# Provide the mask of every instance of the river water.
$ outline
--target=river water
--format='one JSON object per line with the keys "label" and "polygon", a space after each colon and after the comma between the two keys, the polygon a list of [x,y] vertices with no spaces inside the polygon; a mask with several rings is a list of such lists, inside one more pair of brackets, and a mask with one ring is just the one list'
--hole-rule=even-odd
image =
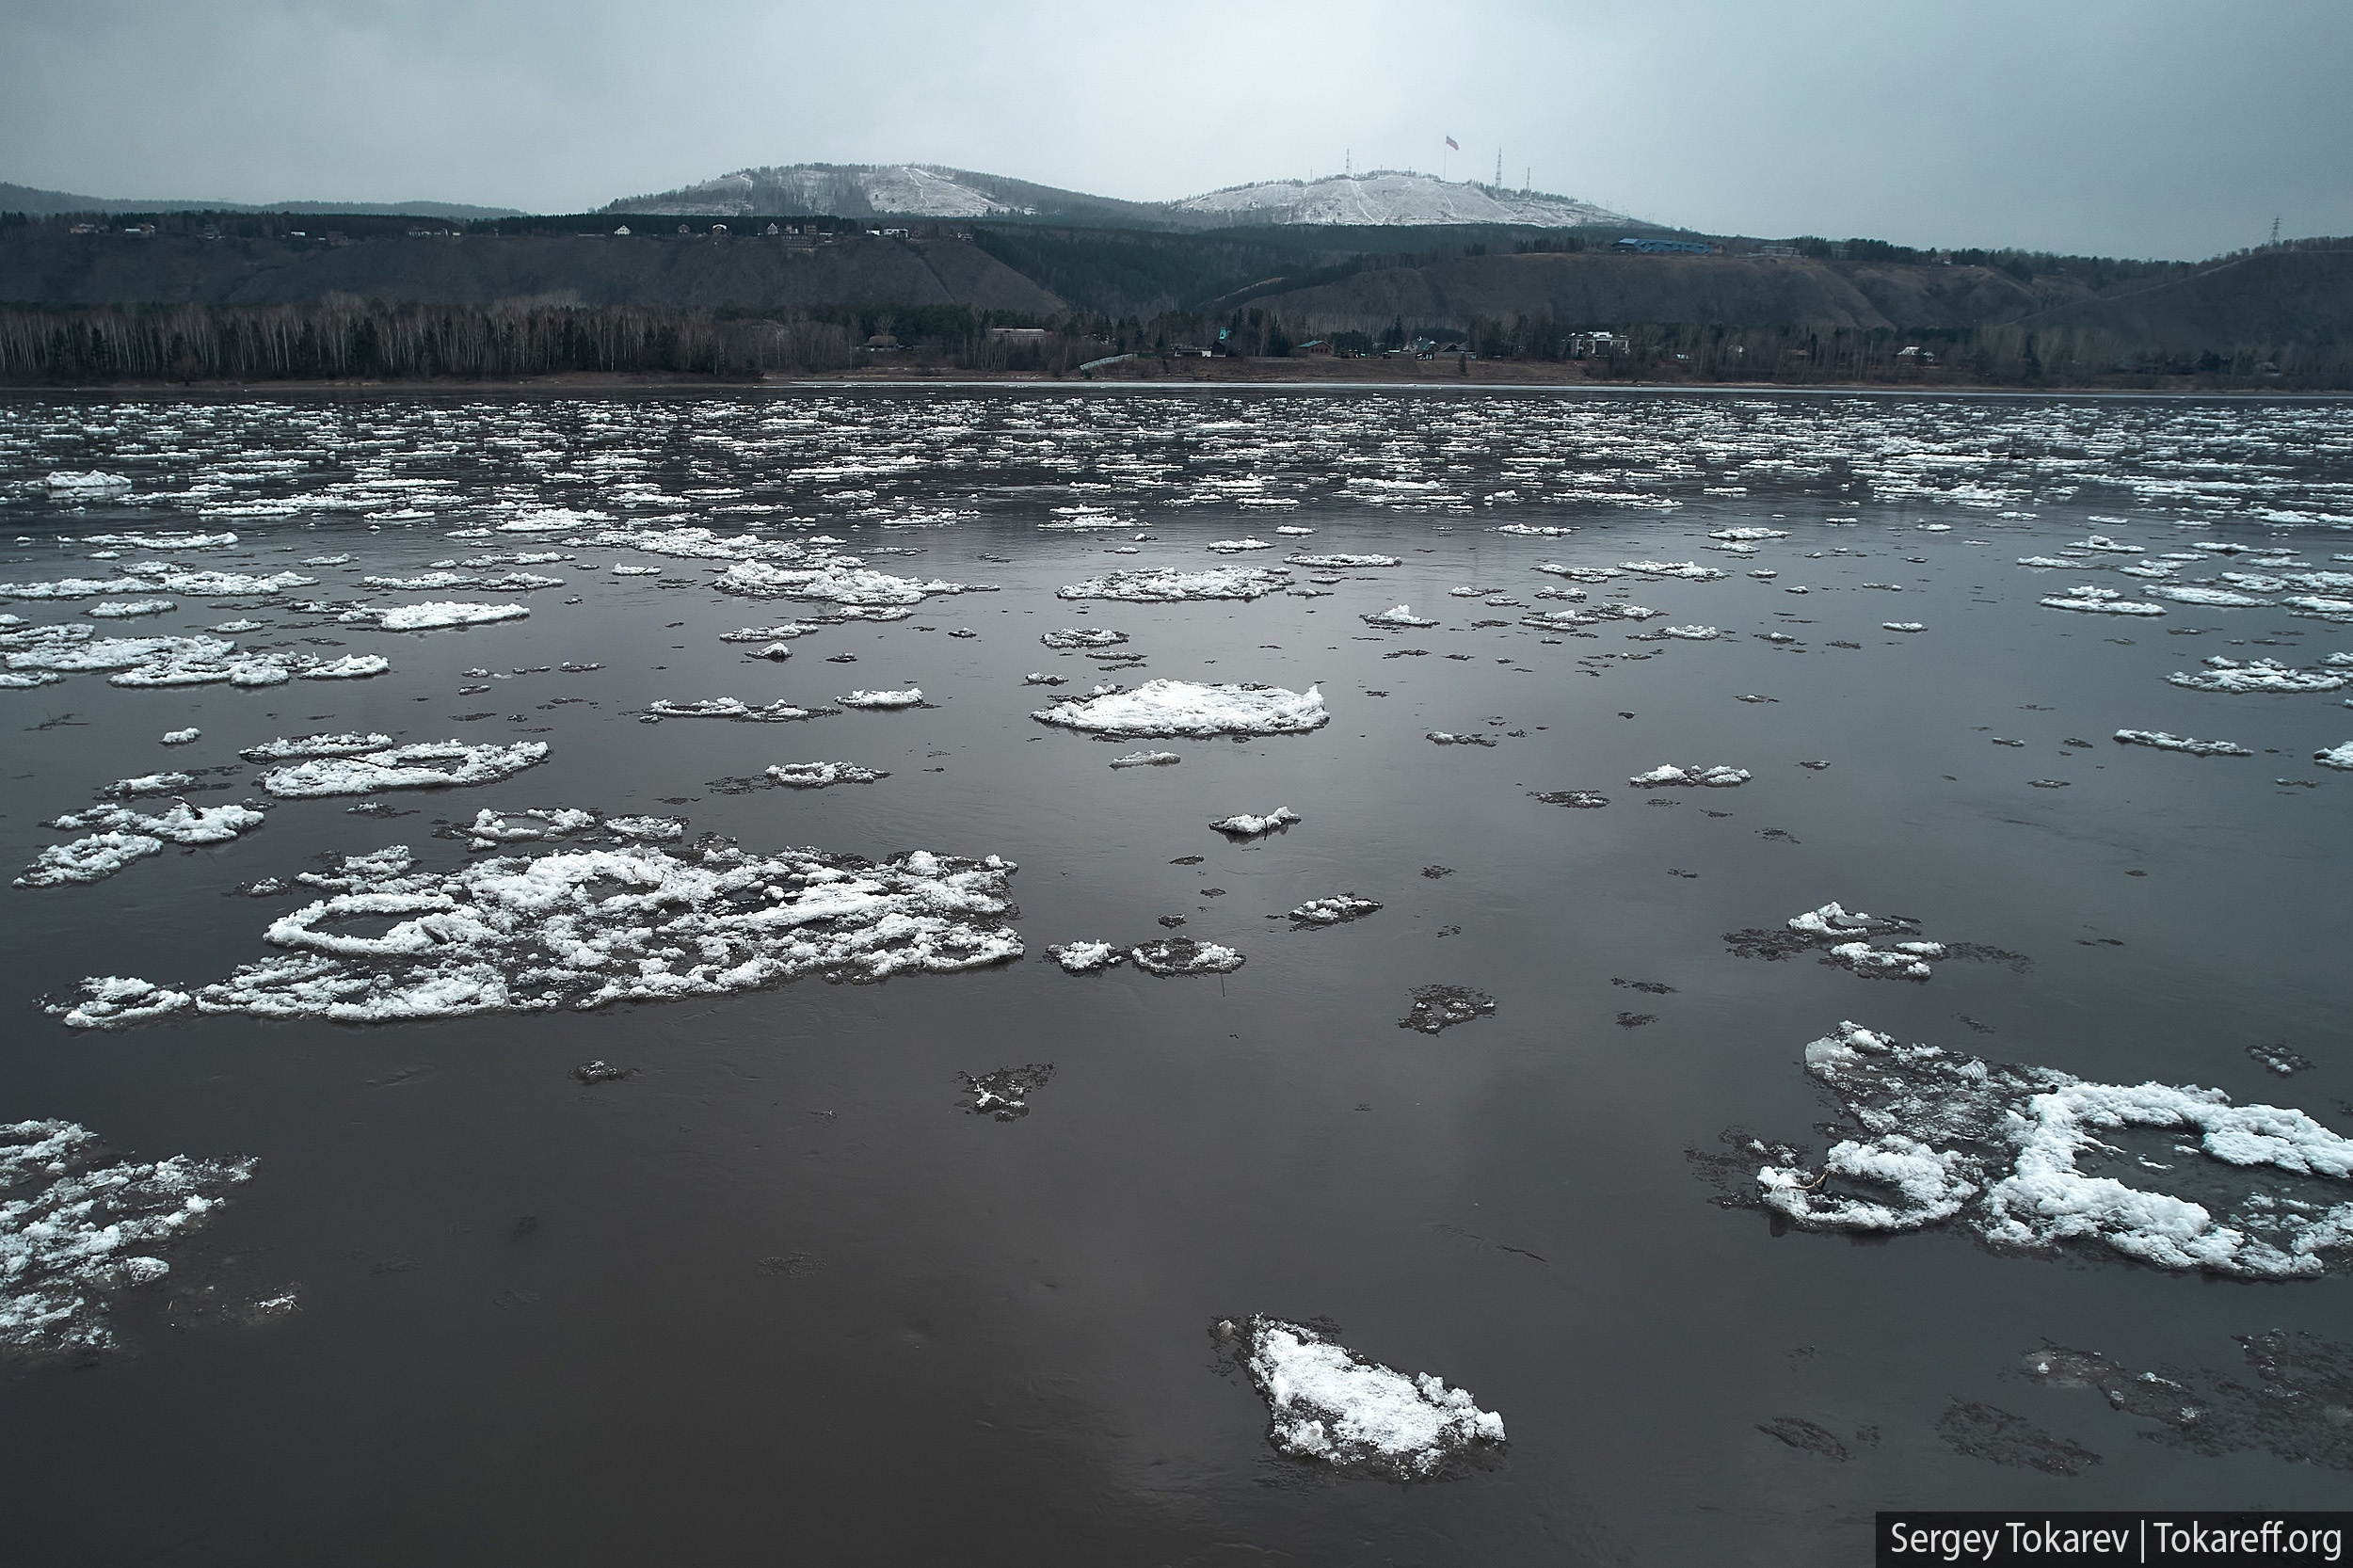
{"label": "river water", "polygon": [[[149,1285],[91,1292],[84,1344],[20,1333],[0,1390],[0,1515],[26,1562],[1855,1562],[1876,1508],[2343,1507],[2353,1493],[2345,1246],[2308,1246],[2296,1270],[2169,1266],[2130,1225],[2005,1246],[1968,1217],[1896,1231],[1812,1226],[1757,1207],[1755,1138],[1813,1170],[1853,1128],[1805,1055],[1843,1023],[2099,1085],[2201,1086],[2350,1131],[2347,774],[2314,760],[2353,739],[2341,575],[2353,568],[2353,411],[2337,403],[1561,394],[867,390],[775,394],[265,400],[21,398],[0,407],[8,585],[131,577],[172,609],[90,622],[120,592],[7,601],[24,626],[93,623],[97,638],[218,635],[295,660],[385,655],[374,679],[123,687],[99,670],[8,692],[0,853],[28,867],[112,781],[183,769],[191,807],[254,799],[265,826],[137,859],[103,882],[8,889],[0,1118],[77,1124],[120,1159],[251,1160]],[[672,1000],[364,1022],[191,1008],[106,1030],[64,1021],[86,977],[137,977],[191,994],[276,952],[264,930],[325,894],[292,878],[396,843],[437,874],[552,848],[433,836],[488,808],[683,818],[687,844],[1008,860],[1018,960],[859,985],[808,978]],[[1510,1441],[1415,1485],[1283,1453],[1212,1325],[1255,1315],[1321,1325],[1361,1356],[1468,1389]],[[239,749],[328,731],[548,750],[495,784],[273,801]],[[1055,698],[1153,680],[1319,690],[1330,721],[1304,734],[1105,741],[1032,717]],[[2194,1132],[2108,1129],[2097,1174],[2209,1203],[2343,1205],[2344,1182],[2209,1160]],[[841,603],[719,592],[730,561],[793,543],[931,584],[904,618],[824,621]],[[1726,942],[1836,901],[1956,950],[1908,980]],[[1111,571],[1280,568],[1295,551],[1398,564],[1288,568],[1290,587],[1246,600],[1134,602],[1056,595]],[[1176,932],[1244,955],[1230,974],[1064,973],[1046,947]],[[926,705],[767,724],[652,715],[655,702],[795,703],[915,686]],[[2178,1382],[2199,1418],[2169,1421],[2051,1362],[2052,1346]],[[446,631],[383,631],[375,611],[444,600],[525,605],[529,616]],[[972,1113],[966,1075],[1050,1063],[1017,1119]],[[1399,1025],[1423,985],[1479,990],[1495,1009],[1433,1035]],[[873,783],[742,790],[769,765],[828,760],[888,772]],[[2314,690],[2206,691],[2168,681],[2271,657]],[[1279,917],[1342,892],[1384,907],[1328,929]],[[722,632],[816,618],[779,663]],[[2245,754],[2193,756],[2111,739],[2120,728],[2233,744]],[[1662,764],[1745,770],[1731,787],[1629,784]],[[1253,840],[1208,824],[1284,806],[1303,820]],[[2045,607],[2088,585],[2163,615]],[[240,595],[189,572],[314,580]],[[1118,631],[1115,648],[1042,647],[1048,631]],[[524,572],[551,585],[387,587]],[[1176,766],[1107,767],[1136,748],[1175,750]]]}

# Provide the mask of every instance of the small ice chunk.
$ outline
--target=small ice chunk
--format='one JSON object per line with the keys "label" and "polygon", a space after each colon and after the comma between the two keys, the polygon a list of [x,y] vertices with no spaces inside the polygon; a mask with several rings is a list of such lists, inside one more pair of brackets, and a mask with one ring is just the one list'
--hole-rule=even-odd
{"label": "small ice chunk", "polygon": [[2167,732],[2134,729],[2118,729],[2113,736],[2118,743],[2143,745],[2201,757],[2217,756],[2252,756],[2251,750],[2226,741],[2202,741],[2174,736]]}
{"label": "small ice chunk", "polygon": [[1926,628],[1922,622],[1889,622],[1882,624],[1882,629],[1894,632],[1913,633],[1923,632]]}
{"label": "small ice chunk", "polygon": [[1379,554],[1343,553],[1322,554],[1296,553],[1286,558],[1289,565],[1329,569],[1341,568],[1387,568],[1401,565],[1401,558]]}
{"label": "small ice chunk", "polygon": [[177,608],[176,601],[167,599],[149,599],[107,601],[91,607],[86,614],[96,618],[130,618],[169,613]]}
{"label": "small ice chunk", "polygon": [[1139,738],[1170,736],[1261,735],[1305,732],[1329,722],[1319,687],[1303,694],[1258,683],[1223,684],[1155,680],[1131,692],[1112,688],[1085,696],[1067,697],[1031,715],[1040,722],[1112,737]]}
{"label": "small ice chunk", "polygon": [[1629,777],[1628,784],[1641,789],[1676,786],[1694,786],[1717,788],[1736,787],[1749,780],[1752,776],[1749,771],[1725,765],[1684,767],[1673,764],[1662,764],[1649,772]]}
{"label": "small ice chunk", "polygon": [[1057,598],[1071,600],[1097,599],[1141,602],[1171,602],[1198,600],[1253,600],[1286,587],[1288,575],[1273,569],[1235,567],[1189,571],[1173,568],[1141,568],[1110,573],[1057,588]]}
{"label": "small ice chunk", "polygon": [[1307,901],[1289,911],[1289,918],[1301,927],[1327,926],[1357,920],[1385,907],[1378,902],[1359,898],[1352,893],[1329,896]]}
{"label": "small ice chunk", "polygon": [[845,708],[872,710],[892,710],[925,706],[923,694],[920,687],[911,687],[904,690],[858,690],[836,698]]}
{"label": "small ice chunk", "polygon": [[1212,541],[1202,547],[1210,552],[1226,554],[1273,549],[1273,544],[1251,537]]}
{"label": "small ice chunk", "polygon": [[376,611],[369,610],[351,612],[341,617],[346,620],[372,620],[387,632],[408,632],[472,626],[524,618],[530,615],[528,608],[517,603],[497,604],[453,601],[428,601]]}
{"label": "small ice chunk", "polygon": [[1360,617],[1366,624],[1377,627],[1401,629],[1433,627],[1439,624],[1436,620],[1415,616],[1407,604],[1400,604],[1381,612],[1365,615]]}
{"label": "small ice chunk", "polygon": [[2353,770],[2353,742],[2349,742],[2332,748],[2315,751],[2314,760],[2324,766],[2343,770]]}
{"label": "small ice chunk", "polygon": [[1097,648],[1125,644],[1129,640],[1128,634],[1107,628],[1066,628],[1048,631],[1038,638],[1045,647],[1057,649]]}
{"label": "small ice chunk", "polygon": [[1239,839],[1261,837],[1305,819],[1284,805],[1263,815],[1239,813],[1214,821],[1210,824],[1215,830]]}
{"label": "small ice chunk", "polygon": [[780,786],[797,789],[824,789],[838,783],[867,783],[889,776],[887,771],[873,770],[844,762],[818,761],[771,765],[764,772]]}
{"label": "small ice chunk", "polygon": [[1128,950],[1129,959],[1145,971],[1162,977],[1196,974],[1227,974],[1241,968],[1246,958],[1234,949],[1217,944],[1198,942],[1189,937],[1176,936],[1139,945]]}
{"label": "small ice chunk", "polygon": [[200,738],[202,732],[200,728],[191,727],[166,732],[160,738],[160,744],[167,745],[179,745],[192,743]]}
{"label": "small ice chunk", "polygon": [[471,745],[455,740],[398,746],[360,755],[327,757],[302,761],[264,774],[261,782],[265,792],[282,798],[308,798],[364,794],[397,789],[465,787],[495,782],[546,760],[550,748],[545,743],[522,742],[504,746],[493,744]]}
{"label": "small ice chunk", "polygon": [[1126,961],[1126,953],[1112,943],[1100,941],[1077,941],[1046,948],[1047,954],[1067,973],[1078,974],[1096,972]]}
{"label": "small ice chunk", "polygon": [[1350,1351],[1304,1326],[1256,1315],[1248,1321],[1246,1364],[1252,1382],[1268,1402],[1272,1418],[1269,1440],[1280,1452],[1337,1466],[1372,1469],[1406,1481],[1437,1476],[1457,1455],[1506,1440],[1502,1420],[1497,1413],[1481,1410],[1466,1390],[1449,1387],[1433,1374],[1406,1375]]}
{"label": "small ice chunk", "polygon": [[681,703],[658,698],[646,710],[648,715],[663,718],[720,718],[739,722],[775,723],[798,721],[812,717],[817,711],[802,708],[781,699],[769,704],[754,707],[731,696]]}
{"label": "small ice chunk", "polygon": [[2119,592],[2091,585],[2082,585],[2058,595],[2044,597],[2038,601],[2043,607],[2095,613],[2145,616],[2157,616],[2167,614],[2163,606],[2135,600],[2126,600]]}
{"label": "small ice chunk", "polygon": [[2189,689],[2223,693],[2314,693],[2340,689],[2347,683],[2347,676],[2324,667],[2298,669],[2268,658],[2244,663],[2218,655],[2203,660],[2210,672],[2194,674],[2176,672],[2167,678],[2169,683]]}
{"label": "small ice chunk", "polygon": [[1107,766],[1116,769],[1175,765],[1182,762],[1180,754],[1163,751],[1139,750],[1112,760]]}

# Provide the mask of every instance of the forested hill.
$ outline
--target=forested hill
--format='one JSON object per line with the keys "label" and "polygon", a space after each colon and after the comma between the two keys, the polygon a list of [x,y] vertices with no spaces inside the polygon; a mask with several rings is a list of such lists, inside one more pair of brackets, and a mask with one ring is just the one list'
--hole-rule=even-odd
{"label": "forested hill", "polygon": [[54,224],[0,230],[0,302],[54,305],[214,304],[278,305],[338,298],[435,305],[538,304],[764,311],[828,306],[948,306],[1042,319],[1065,312],[1065,302],[967,240],[884,237],[856,232],[787,237],[589,233],[401,232],[329,240],[325,232],[210,238],[195,233],[71,233]]}

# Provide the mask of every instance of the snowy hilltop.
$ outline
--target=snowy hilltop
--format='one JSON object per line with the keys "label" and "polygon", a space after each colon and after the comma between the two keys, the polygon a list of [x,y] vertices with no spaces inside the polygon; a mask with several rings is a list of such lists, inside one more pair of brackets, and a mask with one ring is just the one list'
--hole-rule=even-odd
{"label": "snowy hilltop", "polygon": [[1395,225],[1499,224],[1561,228],[1629,222],[1623,216],[1572,198],[1398,170],[1248,184],[1173,201],[1141,202],[1104,198],[946,166],[909,163],[889,165],[799,165],[749,168],[674,190],[614,201],[607,210],[699,216],[801,215],[860,217],[890,216],[937,219],[1048,217],[1157,227],[1212,228],[1250,225]]}
{"label": "snowy hilltop", "polygon": [[1379,170],[1358,175],[1331,176],[1310,181],[1269,181],[1236,186],[1170,203],[1174,212],[1216,216],[1236,223],[1409,226],[1494,223],[1561,228],[1629,222],[1624,216],[1572,198],[1469,182],[1449,182],[1422,172]]}

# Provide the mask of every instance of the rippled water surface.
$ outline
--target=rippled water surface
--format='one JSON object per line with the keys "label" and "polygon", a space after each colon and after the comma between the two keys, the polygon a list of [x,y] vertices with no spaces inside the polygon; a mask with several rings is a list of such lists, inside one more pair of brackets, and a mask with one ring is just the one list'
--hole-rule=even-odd
{"label": "rippled water surface", "polygon": [[[1858,1561],[1875,1508],[2340,1507],[2353,1483],[2348,1316],[2347,801],[2353,710],[2353,416],[2342,404],[1355,393],[1156,394],[868,391],[838,395],[261,401],[20,399],[0,406],[1,638],[13,675],[0,850],[15,867],[123,819],[49,826],[110,800],[132,815],[251,804],[260,824],[131,856],[103,880],[8,888],[0,1120],[69,1123],[104,1141],[73,1171],[188,1155],[218,1204],[110,1274],[17,1215],[0,1453],[8,1537],[44,1562],[1009,1561]],[[1257,1315],[1316,1327],[1368,1358],[1467,1389],[1509,1438],[1411,1485],[1275,1450],[1268,1406],[1215,1327]],[[2260,1149],[2177,1127],[2087,1123],[2057,1189],[2033,1188],[2027,1093],[1956,1112],[1969,1059],[2068,1076],[2033,1082],[2097,1116],[2104,1086],[2193,1086],[2281,1110]],[[1243,737],[1089,732],[1048,705],[1157,680],[1315,692],[1328,722]],[[457,786],[323,795],[239,752],[327,733],[449,743]],[[1947,1051],[1877,1100],[1806,1050],[1846,1024]],[[1222,973],[1064,972],[1047,948],[1183,937],[1241,956]],[[1257,597],[1145,601],[1056,593],[1124,572],[1258,574]],[[1832,904],[1906,919],[1841,955],[1785,922]],[[889,881],[892,906],[761,926],[825,888]],[[1867,1177],[1863,1151],[1960,1150],[1935,1184]],[[824,761],[888,774],[795,789],[764,770]],[[2214,756],[2115,741],[2120,728],[2231,745]],[[1209,824],[1283,807],[1301,819],[1255,837]],[[38,1272],[73,1331],[25,1318]],[[72,649],[179,638],[77,668]],[[1813,1194],[1759,1208],[1769,1168]],[[66,1178],[25,1166],[9,1201]]]}

